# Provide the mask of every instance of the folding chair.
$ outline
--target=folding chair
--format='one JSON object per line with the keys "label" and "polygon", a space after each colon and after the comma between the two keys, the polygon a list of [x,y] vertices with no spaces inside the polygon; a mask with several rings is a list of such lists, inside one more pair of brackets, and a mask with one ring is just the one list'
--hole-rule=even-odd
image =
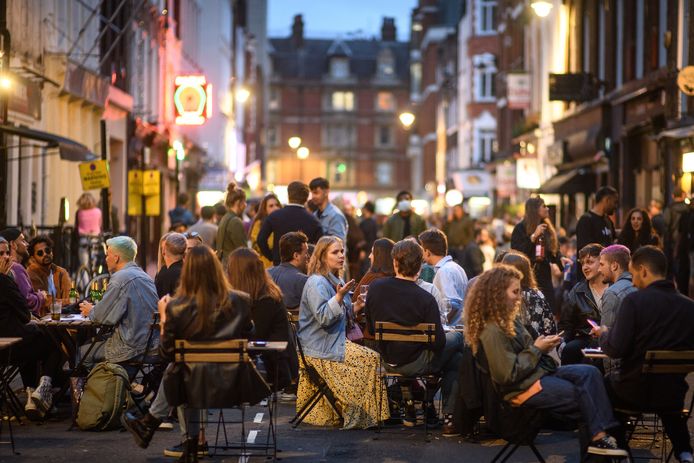
{"label": "folding chair", "polygon": [[[422,343],[427,345],[433,348],[435,342],[436,332],[436,325],[433,323],[422,323],[412,326],[406,326],[391,322],[375,321],[375,338],[377,342],[399,342]],[[438,386],[439,378],[438,374],[421,374],[408,376],[389,370],[387,364],[382,364],[380,372],[381,379],[387,388],[389,378],[394,379],[400,382],[407,381],[411,382],[415,381],[423,384],[428,394],[432,382]],[[422,408],[424,415],[423,419],[426,442],[430,441],[426,411],[423,403]],[[401,389],[403,392],[403,400],[412,400],[409,388],[401,385]],[[381,406],[382,393],[379,399],[379,410]],[[425,403],[427,399],[425,396]]]}
{"label": "folding chair", "polygon": [[[673,374],[688,374],[694,372],[694,350],[680,351],[658,350],[646,351],[642,369],[642,373],[646,375]],[[654,439],[659,431],[662,439],[660,461],[668,462],[672,457],[674,451],[673,447],[667,452],[667,436],[662,425],[653,427]],[[660,413],[669,411],[648,409],[643,411],[635,410],[619,410],[622,412],[640,419],[648,412],[654,412],[659,416]],[[691,416],[694,405],[694,394],[693,392],[689,405],[682,410],[673,410],[672,413],[681,413],[685,418],[688,421]],[[633,431],[629,437],[633,436]]]}
{"label": "folding chair", "polygon": [[161,359],[157,352],[160,327],[159,313],[155,312],[152,316],[146,343],[146,347],[142,355],[128,361],[119,363],[129,371],[131,381],[139,383],[143,388],[141,392],[139,391],[133,394],[134,401],[138,409],[143,412],[140,402],[147,398],[152,392],[156,397],[166,364]]}
{"label": "folding chair", "polygon": [[[248,342],[244,338],[235,340],[204,342],[195,342],[184,340],[176,340],[174,347],[174,362],[186,364],[205,363],[246,364],[248,368],[256,369],[248,350]],[[224,418],[223,409],[220,409],[215,436],[215,444],[210,446],[211,454],[215,456],[218,449],[224,450],[235,449],[240,450],[239,456],[248,456],[250,450],[257,449],[264,450],[266,457],[276,459],[277,447],[275,427],[276,427],[275,418],[272,407],[269,407],[269,418],[268,437],[265,445],[246,442],[245,411],[247,404],[238,405],[242,415],[240,421],[228,421]],[[241,437],[240,442],[230,442],[226,428],[226,424],[241,424]],[[224,436],[224,441],[220,445],[220,433]],[[271,389],[267,388],[268,396]],[[273,453],[269,454],[270,449]]]}
{"label": "folding chair", "polygon": [[301,423],[318,403],[324,398],[326,399],[340,420],[342,419],[342,415],[337,404],[337,400],[334,393],[327,383],[316,369],[306,361],[300,340],[297,334],[298,315],[288,312],[288,316],[299,355],[300,359],[300,371],[302,370],[310,383],[317,389],[304,405],[298,410],[296,414],[290,421],[293,428],[298,427]]}

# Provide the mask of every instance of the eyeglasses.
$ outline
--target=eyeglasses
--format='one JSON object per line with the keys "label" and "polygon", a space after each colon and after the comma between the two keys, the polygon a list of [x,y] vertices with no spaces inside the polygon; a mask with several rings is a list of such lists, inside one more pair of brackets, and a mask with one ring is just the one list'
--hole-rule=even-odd
{"label": "eyeglasses", "polygon": [[47,255],[52,255],[53,253],[52,249],[48,247],[42,250],[40,249],[36,251],[36,255],[39,257],[43,257],[45,253]]}
{"label": "eyeglasses", "polygon": [[188,239],[192,239],[197,238],[200,236],[198,232],[194,231],[192,231],[184,233],[184,236]]}

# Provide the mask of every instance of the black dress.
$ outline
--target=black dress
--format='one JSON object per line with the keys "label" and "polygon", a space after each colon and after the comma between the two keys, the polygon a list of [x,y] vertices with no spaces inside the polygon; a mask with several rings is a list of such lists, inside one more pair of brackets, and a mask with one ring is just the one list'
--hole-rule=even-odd
{"label": "black dress", "polygon": [[530,236],[526,231],[525,226],[525,221],[521,220],[515,227],[512,233],[511,242],[511,248],[523,253],[530,259],[532,267],[534,271],[538,287],[543,294],[553,313],[556,313],[557,309],[555,298],[550,264],[555,263],[562,269],[562,265],[560,255],[552,253],[550,249],[546,246],[545,253],[545,259],[538,261],[535,258],[535,244],[531,241]]}

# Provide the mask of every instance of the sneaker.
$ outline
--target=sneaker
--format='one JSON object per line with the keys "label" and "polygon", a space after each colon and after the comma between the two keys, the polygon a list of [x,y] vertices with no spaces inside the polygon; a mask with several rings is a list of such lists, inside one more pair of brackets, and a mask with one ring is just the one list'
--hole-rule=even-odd
{"label": "sneaker", "polygon": [[415,427],[417,424],[417,418],[416,409],[413,401],[407,401],[404,408],[405,412],[402,421],[403,425],[407,427]]}
{"label": "sneaker", "polygon": [[52,408],[53,398],[51,378],[47,376],[43,376],[37,389],[33,391],[30,397],[37,409],[44,414],[48,412]]}
{"label": "sneaker", "polygon": [[25,413],[28,418],[33,421],[37,421],[41,420],[45,416],[37,408],[32,399],[32,394],[34,393],[34,389],[30,387],[27,387],[26,390],[27,397],[27,401],[25,407]]}
{"label": "sneaker", "polygon": [[445,437],[456,437],[462,435],[456,428],[453,422],[453,415],[445,415],[444,420],[442,431],[442,435]]}
{"label": "sneaker", "polygon": [[[164,450],[164,456],[177,458],[183,455],[184,443],[180,443]],[[199,457],[204,457],[209,455],[209,447],[207,441],[203,444],[198,446],[197,453]]]}
{"label": "sneaker", "polygon": [[628,451],[619,448],[614,437],[607,435],[599,439],[592,441],[589,445],[587,453],[597,455],[611,456],[624,457],[628,457]]}
{"label": "sneaker", "polygon": [[170,431],[174,429],[174,427],[173,423],[167,420],[161,422],[158,427],[159,430]]}
{"label": "sneaker", "polygon": [[294,394],[286,392],[283,392],[279,393],[278,399],[280,403],[292,403],[296,402],[297,398],[296,394]]}
{"label": "sneaker", "polygon": [[678,461],[681,463],[694,463],[694,458],[691,452],[682,452],[678,457]]}

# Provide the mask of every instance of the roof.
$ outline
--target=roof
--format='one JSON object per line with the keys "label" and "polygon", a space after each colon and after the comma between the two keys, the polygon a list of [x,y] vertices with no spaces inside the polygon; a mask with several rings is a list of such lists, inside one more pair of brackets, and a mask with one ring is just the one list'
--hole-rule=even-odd
{"label": "roof", "polygon": [[270,54],[274,75],[283,79],[291,79],[320,80],[329,73],[329,56],[342,56],[347,55],[346,50],[351,52],[348,57],[350,62],[350,73],[360,81],[376,78],[377,60],[380,51],[385,48],[390,48],[394,54],[396,62],[395,71],[397,78],[404,82],[408,80],[409,74],[409,42],[386,42],[375,40],[356,39],[352,40],[334,39],[304,39],[304,45],[300,48],[293,47],[292,38],[287,38],[270,38],[271,50]]}

